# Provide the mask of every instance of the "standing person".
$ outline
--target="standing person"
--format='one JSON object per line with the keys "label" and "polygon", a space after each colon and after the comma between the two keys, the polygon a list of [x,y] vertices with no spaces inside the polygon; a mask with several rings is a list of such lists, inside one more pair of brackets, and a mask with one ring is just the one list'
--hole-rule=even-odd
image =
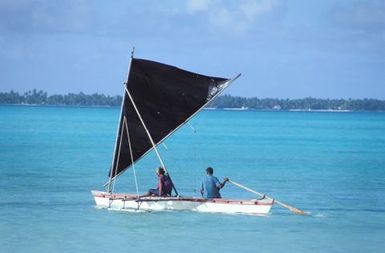
{"label": "standing person", "polygon": [[219,192],[221,188],[223,188],[225,184],[230,179],[226,178],[225,177],[223,183],[220,182],[217,177],[213,176],[214,171],[212,167],[208,167],[206,170],[207,175],[206,176],[203,180],[201,188],[201,192],[202,196],[206,199],[219,198],[221,198],[220,192]]}
{"label": "standing person", "polygon": [[160,167],[156,170],[156,173],[158,177],[158,184],[156,189],[149,189],[149,190],[146,194],[142,195],[142,197],[149,196],[169,196],[171,195],[172,187],[172,183],[170,177],[167,175],[165,175],[165,171],[164,168]]}

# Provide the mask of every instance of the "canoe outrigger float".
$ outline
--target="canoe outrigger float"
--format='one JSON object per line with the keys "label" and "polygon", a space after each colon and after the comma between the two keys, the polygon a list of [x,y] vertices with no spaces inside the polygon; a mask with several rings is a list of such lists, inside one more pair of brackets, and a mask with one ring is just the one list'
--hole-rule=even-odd
{"label": "canoe outrigger float", "polygon": [[[178,129],[185,124],[215,98],[236,79],[241,75],[239,73],[234,79],[229,79],[202,75],[186,71],[173,66],[147,60],[134,58],[132,52],[128,76],[125,84],[119,123],[111,167],[108,175],[109,179],[105,185],[106,191],[91,191],[97,207],[123,211],[138,210],[154,211],[167,210],[188,210],[202,212],[225,213],[238,213],[258,215],[267,215],[275,201],[272,199],[230,180],[234,184],[260,195],[261,199],[238,200],[230,199],[208,199],[181,196],[172,182],[172,187],[174,192],[174,196],[151,196],[143,197],[139,195],[135,170],[135,163],[154,149],[161,165],[171,179],[170,175],[157,148],[157,146]],[[137,194],[114,193],[115,180],[128,168],[133,168]]]}

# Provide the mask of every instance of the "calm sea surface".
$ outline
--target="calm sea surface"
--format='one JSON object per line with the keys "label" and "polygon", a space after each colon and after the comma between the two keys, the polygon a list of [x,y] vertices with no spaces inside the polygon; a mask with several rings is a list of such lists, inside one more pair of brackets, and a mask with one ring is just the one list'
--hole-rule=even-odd
{"label": "calm sea surface", "polygon": [[[227,177],[310,213],[308,217],[294,215],[276,205],[268,217],[187,212],[156,212],[130,213],[95,209],[90,190],[103,190],[102,184],[107,180],[108,168],[112,158],[119,108],[89,108],[0,106],[0,252],[202,252],[385,252],[385,113],[335,113],[224,111],[204,111],[190,122],[196,133],[187,124],[159,147],[176,185],[183,195],[198,196],[198,189],[206,167],[211,165],[220,179]],[[155,155],[151,153],[137,164],[136,169],[141,193],[156,185],[154,170],[158,163]],[[117,181],[116,190],[135,192],[133,173],[130,169]],[[256,198],[251,194],[230,184],[221,191],[225,198]]]}

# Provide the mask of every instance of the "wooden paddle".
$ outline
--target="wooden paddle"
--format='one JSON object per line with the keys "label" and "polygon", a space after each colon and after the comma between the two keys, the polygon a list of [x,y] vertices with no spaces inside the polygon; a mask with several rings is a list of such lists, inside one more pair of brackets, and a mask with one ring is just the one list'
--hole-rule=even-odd
{"label": "wooden paddle", "polygon": [[[275,203],[276,203],[283,207],[288,209],[294,213],[298,215],[307,215],[305,212],[292,206],[290,206],[279,201],[274,199],[274,204]],[[229,179],[229,182],[241,188],[250,192],[258,195],[262,197],[267,197],[265,198],[273,199],[273,198],[266,196],[266,195],[259,192],[253,190],[247,187],[240,184]]]}

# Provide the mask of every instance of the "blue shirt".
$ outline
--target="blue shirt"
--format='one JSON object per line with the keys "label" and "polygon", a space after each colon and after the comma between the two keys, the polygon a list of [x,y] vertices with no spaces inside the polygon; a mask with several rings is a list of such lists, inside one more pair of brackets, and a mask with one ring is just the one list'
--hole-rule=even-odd
{"label": "blue shirt", "polygon": [[202,183],[204,190],[204,198],[208,199],[215,198],[221,198],[219,191],[220,186],[221,186],[219,181],[217,177],[211,175],[207,175],[204,179]]}

